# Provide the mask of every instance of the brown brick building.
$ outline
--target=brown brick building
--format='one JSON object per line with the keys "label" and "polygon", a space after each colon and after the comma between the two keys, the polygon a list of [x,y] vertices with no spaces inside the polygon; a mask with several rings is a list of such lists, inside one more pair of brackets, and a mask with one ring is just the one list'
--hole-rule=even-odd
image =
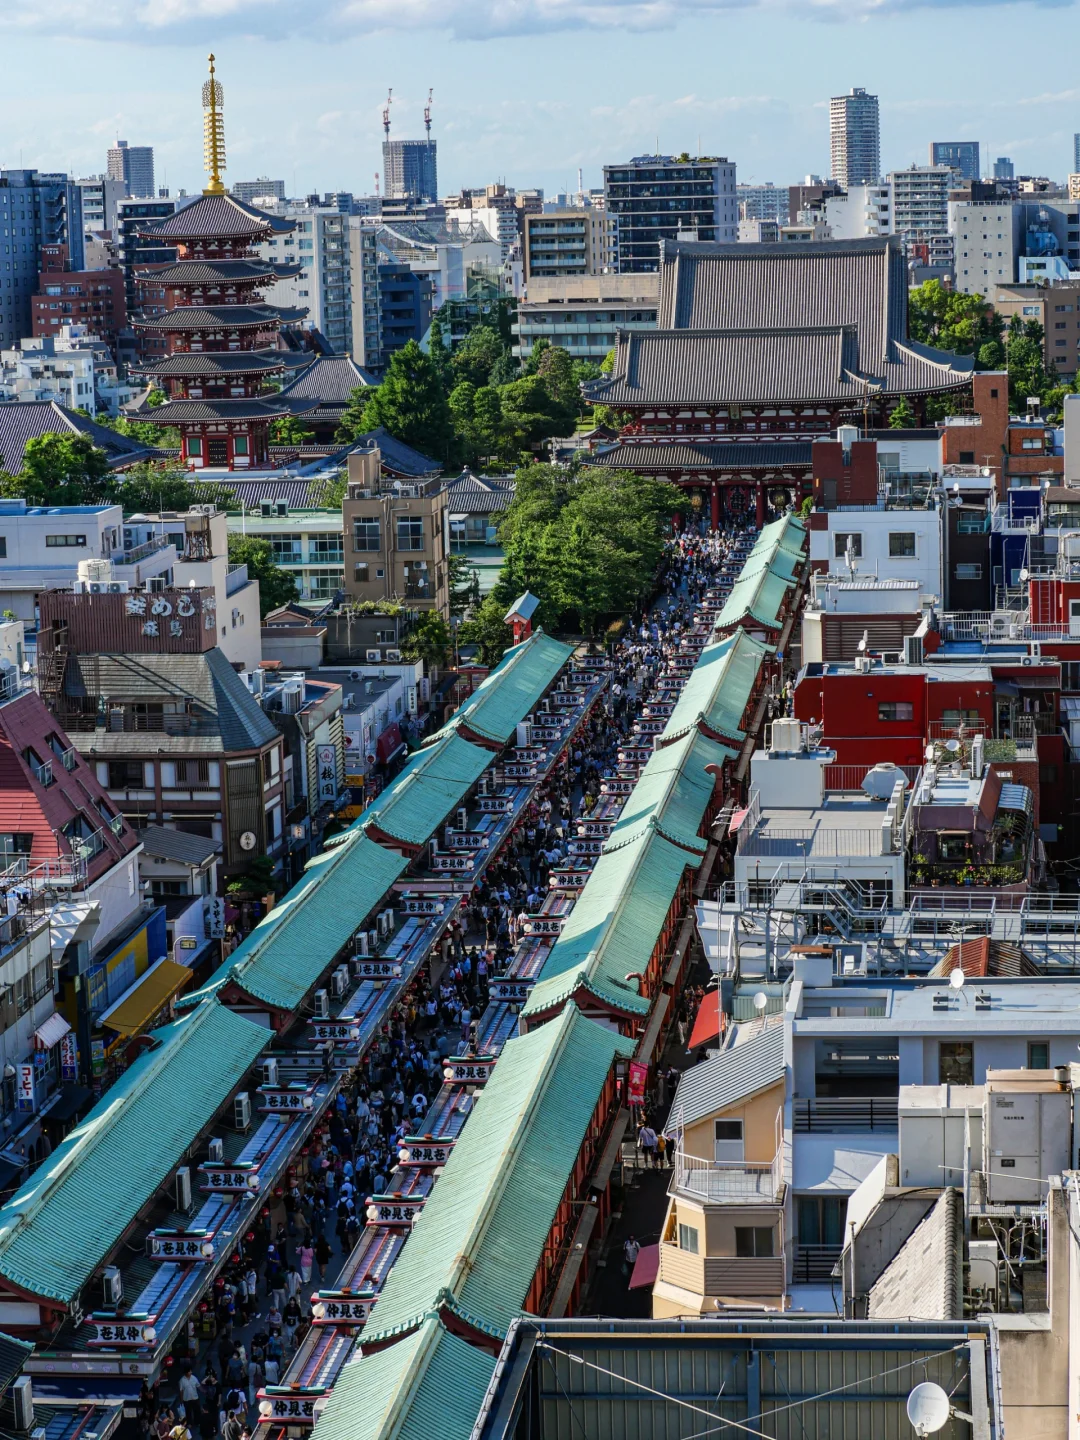
{"label": "brown brick building", "polygon": [[57,337],[62,325],[71,323],[85,326],[89,332],[109,341],[115,341],[118,332],[128,324],[123,273],[117,269],[74,271],[68,269],[68,253],[66,244],[42,246],[41,271],[37,293],[32,298],[32,333],[34,337]]}

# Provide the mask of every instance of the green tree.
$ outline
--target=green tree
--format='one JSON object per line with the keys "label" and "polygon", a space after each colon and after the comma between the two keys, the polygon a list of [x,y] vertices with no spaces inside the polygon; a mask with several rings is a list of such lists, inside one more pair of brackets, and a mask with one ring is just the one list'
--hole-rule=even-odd
{"label": "green tree", "polygon": [[889,427],[893,429],[906,429],[915,427],[916,419],[914,411],[907,397],[903,395],[889,414]]}
{"label": "green tree", "polygon": [[496,330],[485,324],[472,329],[454,351],[450,364],[453,386],[467,381],[478,389],[491,383],[492,368],[507,354],[507,347]]}
{"label": "green tree", "polygon": [[193,504],[213,503],[223,510],[238,508],[235,495],[225,487],[191,480],[190,475],[179,463],[170,461],[158,462],[148,461],[132,466],[121,475],[115,497],[127,514],[168,510],[185,511]]}
{"label": "green tree", "polygon": [[442,321],[437,313],[432,319],[430,329],[428,353],[434,365],[444,392],[451,388],[450,352],[445,342]]}
{"label": "green tree", "polygon": [[465,555],[453,553],[449,556],[448,567],[449,607],[451,618],[462,618],[471,608],[475,609],[480,604],[479,574]]}
{"label": "green tree", "polygon": [[351,391],[348,404],[344,412],[335,437],[338,441],[350,442],[365,433],[363,421],[368,404],[375,391],[375,386],[360,386]]}
{"label": "green tree", "polygon": [[[629,422],[630,416],[629,412],[623,412],[601,404],[595,404],[593,408],[593,417],[595,424],[616,431]],[[611,375],[614,370],[615,352],[613,348],[606,355],[599,368],[600,375]]]}
{"label": "green tree", "polygon": [[503,617],[513,599],[506,599],[497,591],[487,595],[468,620],[463,621],[459,628],[459,645],[477,645],[479,662],[489,667],[496,665],[511,642],[512,634]]}
{"label": "green tree", "polygon": [[[125,417],[112,417],[100,414],[94,417],[96,423],[135,440],[144,445],[164,449],[180,449],[181,435],[178,428],[160,425],[147,421],[129,419]],[[151,391],[147,399],[148,406],[155,408],[167,399],[161,391]]]}
{"label": "green tree", "polygon": [[314,432],[306,428],[298,416],[290,414],[279,417],[270,423],[270,444],[282,446],[300,446],[308,444],[314,439]]}
{"label": "green tree", "polygon": [[367,398],[356,423],[351,404],[343,419],[338,435],[348,440],[382,426],[397,439],[445,465],[451,463],[455,447],[449,406],[434,360],[423,352],[416,340],[410,340],[403,348],[393,354],[380,387],[367,391]]}
{"label": "green tree", "polygon": [[28,441],[24,451],[22,468],[18,474],[0,476],[0,488],[5,497],[25,498],[29,505],[76,505],[102,503],[113,500],[117,486],[117,479],[110,467],[105,451],[95,446],[88,435],[50,432]]}
{"label": "green tree", "polygon": [[249,536],[231,534],[228,539],[228,557],[231,564],[246,564],[249,578],[258,581],[260,586],[260,610],[263,617],[270,611],[297,599],[299,593],[293,576],[278,566],[274,559],[272,548],[268,541]]}
{"label": "green tree", "polygon": [[939,280],[930,280],[909,291],[908,302],[909,333],[914,340],[954,353],[974,355],[979,368],[994,368],[1002,363],[1001,342],[1005,322],[982,295],[970,295],[947,289]]}
{"label": "green tree", "polygon": [[534,342],[529,357],[523,361],[521,369],[523,376],[532,376],[537,374],[544,352],[551,348],[551,342],[545,338],[538,338]]}
{"label": "green tree", "polygon": [[537,369],[537,375],[542,380],[555,401],[575,416],[581,412],[581,397],[575,373],[574,362],[566,349],[560,346],[551,346],[542,354]]}
{"label": "green tree", "polygon": [[448,402],[455,434],[459,442],[461,454],[466,464],[476,468],[488,456],[499,452],[505,428],[499,391],[489,386],[478,388],[469,381],[463,381],[451,391]]}
{"label": "green tree", "polygon": [[413,661],[422,660],[428,669],[445,666],[450,650],[451,636],[449,625],[436,610],[427,610],[419,614],[401,643],[401,651],[403,658]]}
{"label": "green tree", "polygon": [[530,375],[500,388],[499,392],[505,426],[504,453],[510,455],[538,447],[547,439],[572,433],[577,419],[576,407],[566,406],[553,394],[541,376]]}

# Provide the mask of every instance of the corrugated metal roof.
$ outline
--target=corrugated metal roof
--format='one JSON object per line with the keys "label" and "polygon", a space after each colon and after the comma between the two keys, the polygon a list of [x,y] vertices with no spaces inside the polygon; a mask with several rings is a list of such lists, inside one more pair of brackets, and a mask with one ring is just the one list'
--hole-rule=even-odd
{"label": "corrugated metal roof", "polygon": [[0,1394],[6,1393],[13,1380],[18,1376],[27,1360],[33,1352],[34,1347],[32,1342],[19,1340],[0,1332]]}
{"label": "corrugated metal roof", "polygon": [[633,1042],[586,1018],[571,1004],[551,1023],[508,1042],[477,1101],[476,1106],[381,1293],[373,1320],[377,1336],[418,1323],[427,1313],[445,1303],[502,1335],[524,1304],[554,1218],[615,1054],[632,1054]]}
{"label": "corrugated metal roof", "polygon": [[434,834],[438,827],[495,758],[494,754],[449,732],[440,740],[414,754],[397,777],[358,818],[346,834],[373,824],[388,835],[407,844],[422,845]]}
{"label": "corrugated metal roof", "polygon": [[382,847],[359,832],[351,832],[343,843],[316,856],[308,863],[301,878],[253,930],[199,993],[184,998],[190,1004],[217,990],[231,978],[254,998],[286,1011],[295,1010],[340,949],[404,871],[408,862],[395,851]]}
{"label": "corrugated metal roof", "polygon": [[158,825],[149,825],[139,831],[139,837],[146,855],[171,860],[190,865],[201,865],[216,853],[216,843],[209,838]]}
{"label": "corrugated metal roof", "polygon": [[526,1017],[551,1011],[582,985],[602,1001],[629,1015],[645,1015],[651,1006],[626,975],[644,972],[687,865],[698,865],[706,844],[695,854],[661,835],[654,817],[649,819],[627,843],[609,842],[597,862],[542,969],[521,1014]]}
{"label": "corrugated metal roof", "polygon": [[[691,1125],[781,1081],[784,1076],[784,1025],[773,1022],[750,1037],[684,1072],[679,1082],[671,1109],[670,1126]],[[749,1026],[759,1026],[762,1021],[754,1020]]]}
{"label": "corrugated metal roof", "polygon": [[1007,783],[1002,785],[998,803],[998,810],[1017,811],[1030,817],[1033,813],[1033,797],[1031,789],[1023,784]]}
{"label": "corrugated metal roof", "polygon": [[505,652],[502,659],[453,715],[442,733],[465,724],[478,735],[504,743],[514,735],[517,724],[531,713],[560,671],[573,655],[574,647],[555,640],[538,629],[533,635]]}
{"label": "corrugated metal roof", "polygon": [[739,628],[733,635],[704,648],[684,687],[661,736],[661,741],[665,744],[682,736],[701,722],[712,730],[740,741],[746,737],[740,726],[764,659],[773,649]]}
{"label": "corrugated metal roof", "polygon": [[0,1212],[0,1273],[27,1291],[69,1305],[240,1080],[272,1035],[268,1030],[212,1002],[153,1034],[159,1046],[138,1059]]}
{"label": "corrugated metal roof", "polygon": [[392,1345],[346,1363],[336,1380],[327,1407],[313,1431],[314,1440],[437,1440],[469,1440],[496,1362],[494,1357],[446,1330],[436,1316],[429,1316],[420,1328]]}

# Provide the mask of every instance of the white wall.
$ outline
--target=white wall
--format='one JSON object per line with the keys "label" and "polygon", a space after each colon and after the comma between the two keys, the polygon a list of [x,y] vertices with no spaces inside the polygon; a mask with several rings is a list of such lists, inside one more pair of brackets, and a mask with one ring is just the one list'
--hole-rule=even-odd
{"label": "white wall", "polygon": [[[842,554],[836,555],[836,535],[858,534],[861,538],[861,558],[856,561],[857,576],[885,579],[913,579],[920,585],[920,595],[942,596],[940,519],[937,511],[859,509],[828,512],[829,530],[810,530],[810,559],[828,561],[829,573],[848,576],[848,569]],[[890,534],[915,534],[915,556],[910,558],[890,554]]]}

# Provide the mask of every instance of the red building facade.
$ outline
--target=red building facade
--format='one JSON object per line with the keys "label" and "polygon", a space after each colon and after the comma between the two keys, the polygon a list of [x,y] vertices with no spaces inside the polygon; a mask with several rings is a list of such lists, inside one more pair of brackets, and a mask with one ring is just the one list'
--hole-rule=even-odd
{"label": "red building facade", "polygon": [[75,272],[69,269],[67,245],[57,244],[42,247],[41,271],[37,293],[32,298],[32,333],[35,338],[58,336],[61,326],[69,323],[84,326],[89,333],[113,342],[127,323],[127,314],[123,273],[116,269]]}

